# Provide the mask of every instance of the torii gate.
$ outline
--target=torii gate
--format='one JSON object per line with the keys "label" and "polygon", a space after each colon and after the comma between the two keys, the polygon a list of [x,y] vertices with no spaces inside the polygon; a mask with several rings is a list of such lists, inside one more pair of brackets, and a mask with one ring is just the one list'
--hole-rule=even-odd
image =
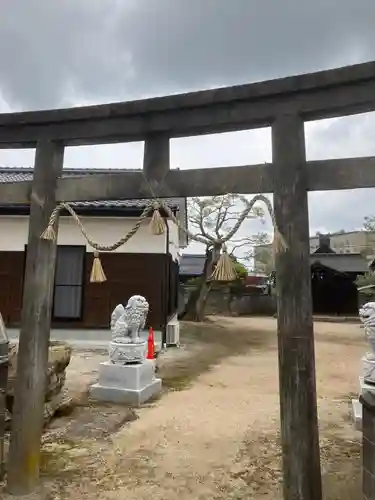
{"label": "torii gate", "polygon": [[[137,101],[69,109],[5,114],[0,115],[0,148],[36,148],[34,181],[0,185],[0,204],[30,204],[29,236],[24,289],[13,431],[11,440],[8,479],[9,491],[14,494],[28,493],[35,488],[39,473],[39,457],[43,415],[44,376],[47,360],[56,251],[56,242],[41,240],[40,236],[56,203],[62,201],[149,198],[149,188],[141,172],[62,179],[64,146],[145,141],[144,174],[159,197],[185,197],[221,195],[229,192],[247,194],[274,192],[274,216],[289,248],[276,256],[281,430],[283,456],[284,499],[317,500],[322,499],[316,395],[314,341],[310,283],[308,191],[375,187],[375,157],[306,162],[305,153],[304,121],[375,111],[375,61],[364,64],[247,85]],[[241,130],[272,126],[272,164],[188,170],[169,170],[169,139],[174,138]]]}

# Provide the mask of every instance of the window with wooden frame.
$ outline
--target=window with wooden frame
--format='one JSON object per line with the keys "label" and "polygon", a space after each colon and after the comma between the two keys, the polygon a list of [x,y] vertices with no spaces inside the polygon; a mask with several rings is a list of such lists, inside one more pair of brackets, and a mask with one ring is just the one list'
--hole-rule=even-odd
{"label": "window with wooden frame", "polygon": [[82,320],[83,308],[84,277],[86,246],[58,246],[57,251],[55,277],[53,311],[53,318],[56,320]]}

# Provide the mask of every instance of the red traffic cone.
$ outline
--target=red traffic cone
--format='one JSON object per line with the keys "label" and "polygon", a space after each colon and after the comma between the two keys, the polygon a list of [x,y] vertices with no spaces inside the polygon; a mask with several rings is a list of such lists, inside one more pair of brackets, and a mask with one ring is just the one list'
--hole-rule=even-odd
{"label": "red traffic cone", "polygon": [[148,346],[147,359],[151,359],[154,360],[155,358],[155,347],[154,336],[154,332],[152,327],[150,327],[149,331],[148,342]]}

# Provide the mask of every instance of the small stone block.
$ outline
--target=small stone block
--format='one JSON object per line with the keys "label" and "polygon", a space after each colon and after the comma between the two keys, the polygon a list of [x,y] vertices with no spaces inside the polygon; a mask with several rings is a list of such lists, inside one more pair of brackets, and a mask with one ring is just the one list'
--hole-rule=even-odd
{"label": "small stone block", "polygon": [[358,399],[353,399],[352,402],[352,415],[355,425],[356,430],[361,431],[362,431],[362,406]]}

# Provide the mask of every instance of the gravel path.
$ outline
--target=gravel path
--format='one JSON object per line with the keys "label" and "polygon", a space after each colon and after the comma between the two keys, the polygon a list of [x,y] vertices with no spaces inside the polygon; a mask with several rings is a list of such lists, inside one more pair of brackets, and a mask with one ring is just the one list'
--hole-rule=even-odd
{"label": "gravel path", "polygon": [[[139,420],[116,436],[116,449],[122,457],[148,455],[148,466],[141,482],[135,481],[104,497],[117,500],[125,496],[130,500],[152,498],[160,500],[202,498],[281,498],[279,486],[280,474],[280,451],[278,445],[279,402],[278,397],[277,352],[274,345],[240,356],[227,358],[211,372],[201,376],[190,390],[167,395],[160,405],[144,412]],[[330,498],[359,498],[359,454],[358,435],[348,419],[348,396],[357,391],[359,361],[365,346],[359,326],[320,324],[317,328],[317,376],[323,464],[325,472],[325,489]],[[246,325],[250,321],[245,319],[227,319],[228,330]],[[265,328],[265,322],[250,320],[251,328]],[[341,478],[346,478],[345,495],[342,489]],[[275,328],[275,321],[266,321],[269,328]],[[353,459],[347,460],[348,449]],[[350,473],[353,483],[346,476]]]}
{"label": "gravel path", "polygon": [[[137,411],[138,419],[123,427],[105,440],[83,439],[78,446],[64,442],[55,456],[56,481],[50,483],[51,497],[55,500],[62,498],[114,500],[149,500],[250,499],[281,499],[280,486],[280,454],[278,430],[279,415],[276,337],[274,320],[233,318],[222,319],[228,335],[237,329],[250,336],[263,331],[273,333],[265,344],[253,347],[246,353],[221,359],[220,363],[198,377],[190,388],[166,393],[161,400]],[[357,393],[359,362],[366,348],[359,325],[318,323],[316,348],[318,396],[324,478],[326,500],[340,500],[360,498],[360,455],[359,436],[348,417],[350,396]],[[79,366],[73,363],[70,370],[79,372]],[[92,362],[86,372],[91,372],[96,362]],[[63,481],[60,475],[65,471]]]}

